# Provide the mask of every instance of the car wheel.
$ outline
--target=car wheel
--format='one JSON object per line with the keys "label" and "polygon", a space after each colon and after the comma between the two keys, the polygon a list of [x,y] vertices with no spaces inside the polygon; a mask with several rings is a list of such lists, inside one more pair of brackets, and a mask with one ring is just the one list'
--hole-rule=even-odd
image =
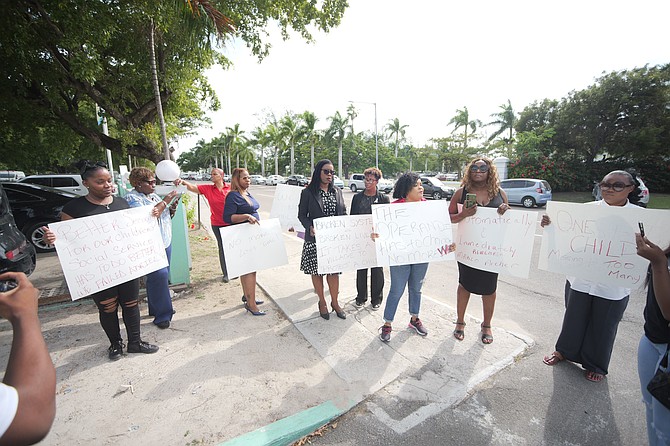
{"label": "car wheel", "polygon": [[534,207],[536,203],[533,197],[527,196],[522,199],[522,205],[526,208],[530,208]]}
{"label": "car wheel", "polygon": [[27,226],[24,232],[26,237],[34,246],[37,252],[45,253],[46,252],[52,252],[56,249],[53,245],[49,245],[44,238],[44,231],[41,227],[48,225],[51,221],[45,222],[40,222]]}
{"label": "car wheel", "polygon": [[357,191],[357,187],[356,184],[352,184],[350,187],[351,191],[354,193],[358,192]]}
{"label": "car wheel", "polygon": [[432,196],[434,200],[439,200],[443,197],[442,196],[441,192],[437,191],[435,191]]}

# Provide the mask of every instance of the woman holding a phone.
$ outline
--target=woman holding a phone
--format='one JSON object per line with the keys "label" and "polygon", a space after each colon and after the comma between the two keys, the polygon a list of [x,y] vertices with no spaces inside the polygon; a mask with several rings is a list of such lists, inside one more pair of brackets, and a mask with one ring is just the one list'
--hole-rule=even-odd
{"label": "woman holding a phone", "polygon": [[[458,223],[475,214],[479,206],[497,208],[499,214],[503,214],[509,209],[507,195],[499,186],[499,180],[496,168],[488,158],[479,157],[472,160],[467,166],[462,182],[462,187],[456,191],[450,202],[449,211],[452,223]],[[457,261],[459,270],[459,285],[457,291],[457,315],[456,326],[453,335],[459,341],[464,340],[465,314],[471,293],[482,295],[483,321],[481,325],[481,340],[484,345],[493,343],[491,325],[495,304],[498,274],[473,268]]]}

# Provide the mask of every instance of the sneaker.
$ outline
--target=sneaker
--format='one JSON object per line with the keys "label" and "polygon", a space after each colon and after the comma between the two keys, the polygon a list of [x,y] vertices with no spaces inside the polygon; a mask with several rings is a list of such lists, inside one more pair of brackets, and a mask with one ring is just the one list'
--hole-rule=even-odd
{"label": "sneaker", "polygon": [[356,307],[360,307],[359,308],[364,306],[365,302],[366,301],[359,301],[358,298],[355,302]]}
{"label": "sneaker", "polygon": [[418,334],[422,336],[426,336],[428,333],[427,329],[426,329],[418,317],[416,320],[410,320],[408,327],[409,328],[413,328],[417,333]]}
{"label": "sneaker", "polygon": [[127,347],[127,353],[145,353],[149,354],[157,352],[160,348],[157,346],[143,341],[133,343],[129,343]]}
{"label": "sneaker", "polygon": [[383,325],[380,329],[381,331],[380,335],[380,339],[384,342],[389,342],[390,340],[391,335],[392,327],[387,325]]}
{"label": "sneaker", "polygon": [[380,304],[378,303],[372,305],[372,310],[376,311],[379,310],[380,306]]}
{"label": "sneaker", "polygon": [[123,354],[123,349],[124,345],[121,340],[116,342],[112,343],[110,347],[108,349],[108,355],[110,360],[115,361],[121,358]]}

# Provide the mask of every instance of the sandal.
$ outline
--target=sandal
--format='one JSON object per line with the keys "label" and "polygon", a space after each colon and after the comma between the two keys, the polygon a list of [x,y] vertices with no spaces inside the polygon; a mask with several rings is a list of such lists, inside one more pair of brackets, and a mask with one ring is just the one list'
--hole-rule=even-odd
{"label": "sandal", "polygon": [[565,359],[562,356],[559,352],[556,351],[551,354],[552,355],[544,356],[543,361],[544,364],[549,366],[553,366]]}
{"label": "sandal", "polygon": [[[453,332],[453,336],[459,341],[463,341],[464,337],[464,330],[455,329]],[[466,322],[459,322],[457,321],[453,323],[456,325],[466,326]]]}
{"label": "sandal", "polygon": [[[488,345],[492,343],[493,339],[492,335],[488,334],[487,334],[482,331],[481,334],[481,340],[483,344]],[[483,329],[491,329],[491,325],[481,325],[482,330]]]}
{"label": "sandal", "polygon": [[585,375],[586,379],[592,382],[598,382],[602,381],[605,377],[606,376],[602,374],[597,372],[590,371],[586,371]]}

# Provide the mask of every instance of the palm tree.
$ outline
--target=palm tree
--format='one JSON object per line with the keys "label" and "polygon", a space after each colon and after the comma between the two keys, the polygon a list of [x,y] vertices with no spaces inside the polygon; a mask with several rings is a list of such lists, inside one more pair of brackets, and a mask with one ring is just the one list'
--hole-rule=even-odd
{"label": "palm tree", "polygon": [[[244,139],[242,143],[237,146],[235,150],[235,154],[238,160],[241,156],[244,162],[244,168],[247,169],[248,165],[248,160],[253,158],[254,156],[253,144],[248,140]],[[239,161],[238,166],[239,168]]]}
{"label": "palm tree", "polygon": [[351,135],[352,143],[352,149],[355,153],[355,140],[354,121],[355,119],[358,115],[357,110],[352,102],[350,104],[347,109],[347,117],[350,122]]}
{"label": "palm tree", "polygon": [[327,131],[327,135],[328,137],[337,139],[338,143],[338,176],[342,179],[342,146],[343,140],[345,136],[347,125],[348,118],[342,117],[338,110],[334,115],[330,117],[330,125]]}
{"label": "palm tree", "polygon": [[309,111],[305,111],[301,116],[303,122],[300,128],[301,134],[305,139],[309,141],[311,149],[310,154],[310,171],[313,171],[314,167],[314,151],[315,145],[318,139],[318,134],[316,131],[315,126],[318,119],[315,114]]}
{"label": "palm tree", "polygon": [[457,108],[457,114],[449,121],[448,125],[454,124],[454,129],[452,133],[456,132],[459,128],[463,127],[464,131],[464,149],[467,149],[468,135],[467,131],[469,126],[474,134],[475,130],[476,132],[477,127],[482,125],[481,121],[477,119],[471,120],[469,118],[469,113],[465,105],[462,110]]}
{"label": "palm tree", "polygon": [[271,145],[273,149],[275,170],[275,175],[279,175],[279,169],[278,165],[279,153],[280,149],[283,145],[283,137],[279,128],[276,123],[269,123],[265,131],[266,132],[267,140]]}
{"label": "palm tree", "polygon": [[496,118],[495,120],[486,124],[486,126],[497,125],[498,129],[489,137],[489,142],[504,132],[509,130],[509,137],[505,142],[510,143],[513,138],[513,131],[516,120],[516,116],[511,105],[511,102],[508,98],[508,103],[500,105],[499,107],[502,111],[490,115],[491,117]]}
{"label": "palm tree", "polygon": [[232,172],[231,159],[231,154],[237,154],[237,160],[236,167],[240,167],[239,164],[239,153],[237,153],[237,147],[247,139],[243,135],[245,132],[239,128],[241,124],[237,123],[232,127],[226,127],[226,135],[229,139],[228,146],[228,172]]}
{"label": "palm tree", "polygon": [[398,118],[394,118],[393,120],[389,122],[386,126],[387,132],[389,133],[389,137],[393,137],[395,134],[395,156],[397,159],[398,155],[399,140],[404,139],[405,135],[405,130],[409,125],[401,125]]}
{"label": "palm tree", "polygon": [[285,139],[286,144],[290,149],[290,174],[293,175],[295,174],[294,170],[295,160],[295,143],[299,136],[298,125],[291,114],[287,113],[280,121],[280,130],[282,135]]}
{"label": "palm tree", "polygon": [[252,131],[252,138],[250,141],[253,145],[257,146],[260,150],[261,160],[260,159],[261,169],[261,175],[265,176],[265,148],[268,142],[268,139],[266,131],[260,127],[258,127]]}

